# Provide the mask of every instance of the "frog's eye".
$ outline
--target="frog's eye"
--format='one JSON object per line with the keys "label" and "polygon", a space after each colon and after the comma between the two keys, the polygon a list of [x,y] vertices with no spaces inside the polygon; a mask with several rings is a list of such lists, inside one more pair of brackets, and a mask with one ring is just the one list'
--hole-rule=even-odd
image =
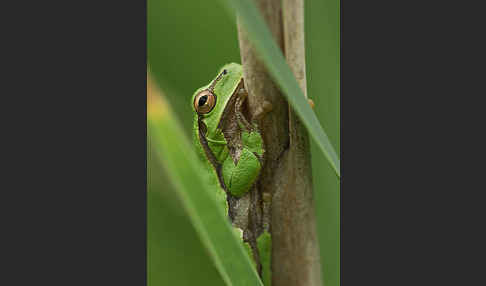
{"label": "frog's eye", "polygon": [[216,103],[216,97],[211,91],[206,89],[198,93],[195,98],[194,103],[194,107],[197,113],[200,114],[205,114],[210,112],[214,107]]}

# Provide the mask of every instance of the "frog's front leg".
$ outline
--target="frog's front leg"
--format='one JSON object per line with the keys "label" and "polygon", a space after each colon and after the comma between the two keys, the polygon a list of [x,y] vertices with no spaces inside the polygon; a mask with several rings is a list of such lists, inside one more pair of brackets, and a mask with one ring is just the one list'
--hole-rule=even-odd
{"label": "frog's front leg", "polygon": [[238,91],[237,96],[235,107],[235,110],[236,118],[239,124],[247,130],[249,131],[253,131],[255,129],[254,128],[251,123],[247,121],[247,120],[243,114],[242,109],[242,105],[247,98],[248,94],[244,88],[240,88]]}
{"label": "frog's front leg", "polygon": [[[249,123],[243,115],[242,110],[242,106],[243,102],[248,98],[248,94],[245,88],[240,88],[238,92],[238,97],[236,101],[236,108],[235,112],[237,117],[238,122],[242,124],[248,131],[253,131],[254,127]],[[262,119],[265,115],[272,111],[273,105],[269,101],[265,100],[261,106],[258,106],[253,116],[253,121]]]}
{"label": "frog's front leg", "polygon": [[226,186],[228,190],[233,196],[240,197],[250,190],[251,187],[257,179],[261,169],[261,164],[259,158],[249,149],[245,147],[241,150],[241,154],[236,164],[229,155],[223,163],[223,178]]}

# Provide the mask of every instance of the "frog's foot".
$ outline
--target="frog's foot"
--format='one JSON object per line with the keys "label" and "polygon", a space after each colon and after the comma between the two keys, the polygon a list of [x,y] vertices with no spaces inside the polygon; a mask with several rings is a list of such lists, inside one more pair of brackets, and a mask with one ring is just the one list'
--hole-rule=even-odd
{"label": "frog's foot", "polygon": [[263,144],[263,140],[260,133],[256,132],[242,132],[241,137],[243,145],[247,149],[255,155],[259,160],[261,165],[263,165],[263,155],[264,151]]}

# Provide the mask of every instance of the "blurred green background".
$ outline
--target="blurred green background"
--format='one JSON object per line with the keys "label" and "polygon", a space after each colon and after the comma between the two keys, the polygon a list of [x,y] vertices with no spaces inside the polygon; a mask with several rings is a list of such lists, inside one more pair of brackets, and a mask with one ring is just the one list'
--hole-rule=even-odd
{"label": "blurred green background", "polygon": [[[156,0],[148,0],[147,17],[147,37],[148,61],[153,77],[164,92],[190,139],[193,113],[190,102],[191,95],[198,88],[206,84],[213,78],[220,67],[229,62],[241,63],[234,15],[230,15],[218,1],[180,0],[176,1]],[[148,280],[149,286],[164,285],[224,285],[174,193],[162,167],[152,157],[152,148],[149,144],[147,158],[148,174],[147,215],[148,245],[147,250]],[[306,59],[308,94],[315,102],[315,112],[336,150],[340,155],[339,56],[339,0],[305,0]],[[339,181],[327,161],[312,142],[312,157],[314,188],[324,285],[335,286],[339,285],[339,226]]]}

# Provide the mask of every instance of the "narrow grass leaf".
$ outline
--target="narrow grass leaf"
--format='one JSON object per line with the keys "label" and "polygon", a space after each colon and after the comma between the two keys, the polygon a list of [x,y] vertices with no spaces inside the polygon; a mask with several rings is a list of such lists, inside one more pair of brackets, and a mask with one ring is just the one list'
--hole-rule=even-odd
{"label": "narrow grass leaf", "polygon": [[[182,129],[168,106],[161,97],[148,92],[147,97],[147,119],[149,143],[156,152],[158,160],[164,165],[167,172],[179,194],[191,221],[219,271],[227,285],[263,285],[259,277],[243,247],[237,240],[227,217],[219,210],[219,206],[213,197],[210,189],[205,185],[200,171],[203,167],[200,164],[191,145],[185,136]],[[148,86],[148,91],[153,89]],[[190,275],[190,268],[187,275]]]}
{"label": "narrow grass leaf", "polygon": [[276,44],[271,33],[254,3],[250,0],[221,0],[224,5],[228,5],[237,12],[243,25],[247,32],[250,40],[255,47],[268,70],[270,74],[278,85],[290,104],[305,126],[312,137],[331,165],[339,178],[340,176],[340,161],[328,137],[308,103],[281,51]]}

